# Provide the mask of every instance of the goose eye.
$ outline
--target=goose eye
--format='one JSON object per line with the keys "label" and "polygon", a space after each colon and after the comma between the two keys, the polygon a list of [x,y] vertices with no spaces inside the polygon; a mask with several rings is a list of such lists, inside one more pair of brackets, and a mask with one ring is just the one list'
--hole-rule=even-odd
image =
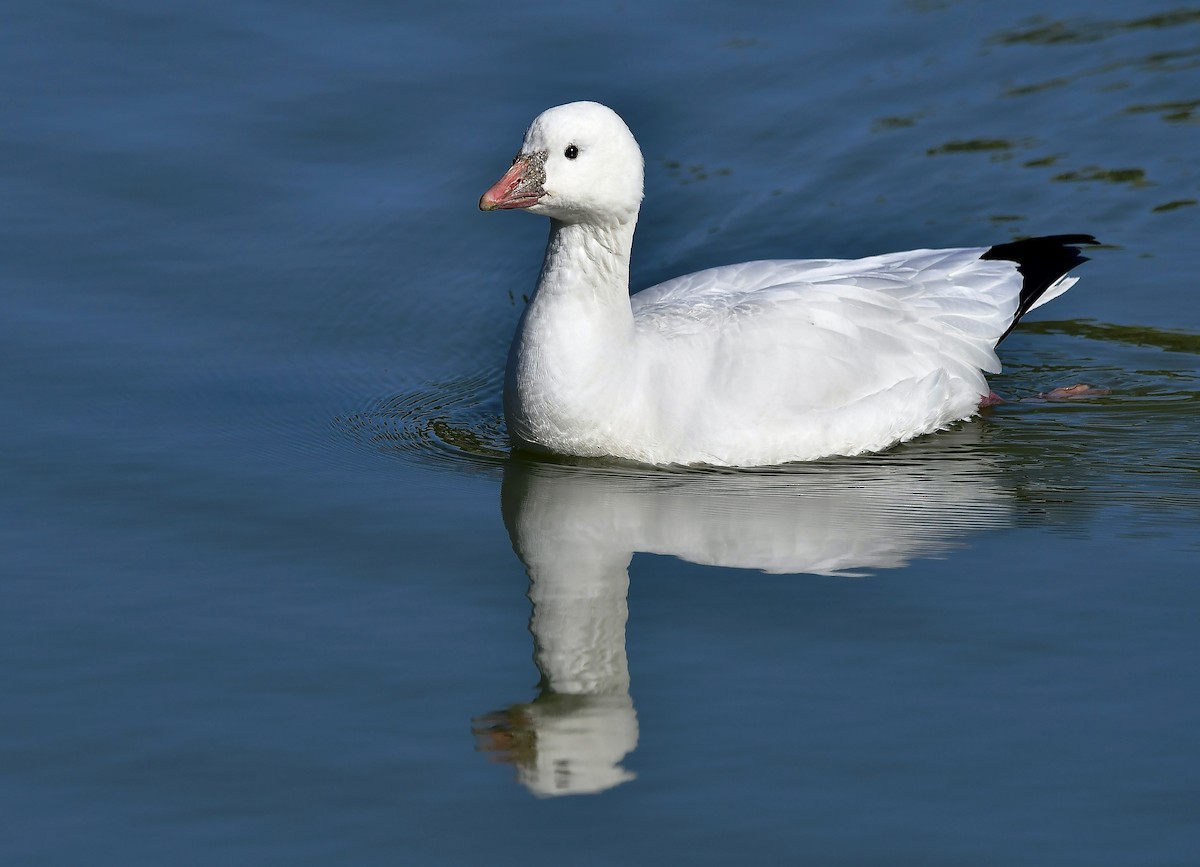
{"label": "goose eye", "polygon": [[568,159],[574,160],[578,155],[579,149],[573,144],[567,146],[564,152],[564,156]]}

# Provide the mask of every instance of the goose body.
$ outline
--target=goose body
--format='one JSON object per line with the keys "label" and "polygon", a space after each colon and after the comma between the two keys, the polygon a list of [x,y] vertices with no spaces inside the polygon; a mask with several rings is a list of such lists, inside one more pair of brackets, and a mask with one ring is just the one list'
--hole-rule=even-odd
{"label": "goose body", "polygon": [[504,403],[509,435],[517,448],[579,456],[610,456],[653,464],[765,465],[877,451],[972,416],[990,392],[983,373],[1001,370],[995,347],[1024,313],[1062,293],[1077,281],[1063,275],[1085,259],[1073,245],[1096,242],[1085,234],[1033,239],[990,247],[907,251],[855,260],[769,260],[719,267],[676,278],[629,296],[629,260],[642,191],[643,162],[637,144],[619,115],[596,103],[574,103],[547,110],[534,121],[511,168],[480,200],[481,209],[522,209],[550,217],[550,235],[539,282],[518,326],[506,367]]}

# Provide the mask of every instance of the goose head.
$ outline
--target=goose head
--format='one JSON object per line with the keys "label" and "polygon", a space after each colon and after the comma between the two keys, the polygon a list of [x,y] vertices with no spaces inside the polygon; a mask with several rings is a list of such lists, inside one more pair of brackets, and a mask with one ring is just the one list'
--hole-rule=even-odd
{"label": "goose head", "polygon": [[523,144],[510,169],[479,199],[480,210],[519,209],[546,216],[564,223],[590,223],[600,225],[624,223],[636,218],[643,194],[643,160],[639,147],[623,120],[612,110],[595,102],[577,102],[550,108],[535,119],[525,134]]}

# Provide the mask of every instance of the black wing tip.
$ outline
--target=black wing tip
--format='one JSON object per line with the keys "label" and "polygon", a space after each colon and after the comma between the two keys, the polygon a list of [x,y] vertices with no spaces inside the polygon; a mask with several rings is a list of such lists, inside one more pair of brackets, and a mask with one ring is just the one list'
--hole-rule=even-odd
{"label": "black wing tip", "polygon": [[1071,260],[1076,264],[1088,260],[1080,254],[1079,246],[1097,246],[1101,244],[1094,236],[1086,234],[1066,234],[1058,235],[1033,237],[992,246],[980,258],[986,260],[1003,260],[1017,262],[1019,266],[1034,265],[1047,259],[1060,261]]}
{"label": "black wing tip", "polygon": [[1000,340],[1008,334],[1021,318],[1048,289],[1075,267],[1089,260],[1080,251],[1079,246],[1092,246],[1101,244],[1094,236],[1085,234],[1070,234],[1029,238],[993,246],[979,257],[983,260],[999,260],[1015,262],[1023,278],[1019,306],[1013,321]]}

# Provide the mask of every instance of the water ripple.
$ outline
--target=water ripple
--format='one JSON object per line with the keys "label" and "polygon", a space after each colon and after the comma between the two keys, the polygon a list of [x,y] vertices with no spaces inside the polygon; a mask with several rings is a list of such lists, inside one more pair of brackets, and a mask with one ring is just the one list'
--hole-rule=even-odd
{"label": "water ripple", "polygon": [[334,425],[367,447],[434,467],[480,472],[496,471],[509,452],[500,405],[500,376],[483,373],[459,379],[426,384],[409,391],[383,397],[367,408],[334,419]]}

